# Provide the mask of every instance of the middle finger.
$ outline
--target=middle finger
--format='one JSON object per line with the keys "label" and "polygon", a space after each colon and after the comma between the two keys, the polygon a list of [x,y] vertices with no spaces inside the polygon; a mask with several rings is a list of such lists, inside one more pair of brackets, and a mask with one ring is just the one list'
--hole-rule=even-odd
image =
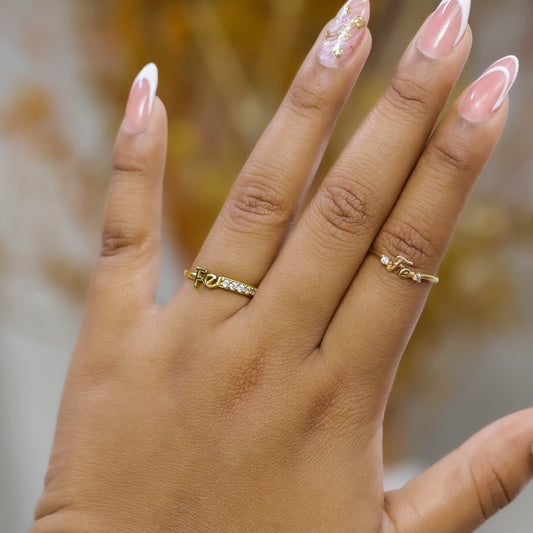
{"label": "middle finger", "polygon": [[[424,146],[468,56],[471,45],[471,34],[466,25],[470,4],[469,0],[451,0],[442,2],[438,9],[425,23],[406,51],[387,89],[362,124],[328,175],[291,235],[285,247],[262,284],[255,298],[263,303],[280,324],[293,324],[296,311],[303,336],[297,342],[305,342],[308,350],[317,346],[338,304],[357,271],[377,233],[394,205]],[[291,308],[280,308],[279,301],[291,301],[295,303]]]}

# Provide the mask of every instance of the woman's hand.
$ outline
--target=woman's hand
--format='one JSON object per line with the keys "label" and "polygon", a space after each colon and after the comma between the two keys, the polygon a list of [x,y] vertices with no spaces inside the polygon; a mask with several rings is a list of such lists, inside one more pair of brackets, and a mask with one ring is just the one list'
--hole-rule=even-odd
{"label": "woman's hand", "polygon": [[[434,127],[470,51],[469,0],[446,0],[426,22],[405,53],[390,84],[352,138],[293,229],[293,223],[338,116],[370,51],[369,6],[366,0],[351,0],[325,28],[303,65],[280,108],[245,165],[194,265],[259,287],[253,299],[218,288],[209,290],[204,284],[186,280],[168,305],[159,309],[153,301],[159,273],[162,180],[166,148],[166,118],[163,104],[155,96],[158,72],[149,64],[136,79],[115,148],[114,167],[105,219],[102,250],[90,284],[86,316],[67,378],[50,465],[32,532],[278,531],[297,532],[469,532],[513,498],[532,475],[533,412],[520,412],[489,427],[399,491],[383,494],[382,419],[398,362],[426,300],[432,282],[418,279],[417,273],[435,274],[471,187],[494,148],[507,116],[507,95],[519,68],[513,56],[500,60],[453,104],[433,133]],[[390,270],[396,256],[404,256],[397,269]]]}

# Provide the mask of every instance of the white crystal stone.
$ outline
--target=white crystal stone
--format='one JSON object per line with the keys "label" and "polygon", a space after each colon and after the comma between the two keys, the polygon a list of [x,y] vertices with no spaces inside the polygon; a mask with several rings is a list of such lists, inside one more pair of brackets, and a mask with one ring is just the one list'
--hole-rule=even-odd
{"label": "white crystal stone", "polygon": [[252,289],[249,286],[245,288],[245,294],[248,295],[250,294]]}
{"label": "white crystal stone", "polygon": [[421,275],[420,273],[416,273],[413,278],[414,281],[418,283],[420,283],[422,278],[421,279]]}
{"label": "white crystal stone", "polygon": [[381,259],[381,263],[386,266],[387,265],[390,263],[390,259],[387,256],[383,255],[382,255]]}
{"label": "white crystal stone", "polygon": [[239,293],[243,293],[245,289],[245,286],[243,284],[239,284],[238,287],[238,291]]}
{"label": "white crystal stone", "polygon": [[226,279],[222,281],[221,286],[224,288],[228,288],[230,284],[229,280]]}
{"label": "white crystal stone", "polygon": [[237,289],[238,285],[236,282],[231,282],[229,288],[233,291],[235,291]]}

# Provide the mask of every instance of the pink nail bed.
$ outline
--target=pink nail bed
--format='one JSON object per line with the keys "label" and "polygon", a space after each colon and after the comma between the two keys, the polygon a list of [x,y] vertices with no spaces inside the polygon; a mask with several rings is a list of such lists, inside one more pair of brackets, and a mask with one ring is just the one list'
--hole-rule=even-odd
{"label": "pink nail bed", "polygon": [[139,72],[132,85],[129,96],[122,128],[128,133],[133,134],[140,133],[147,127],[156,93],[158,81],[158,71],[155,63],[149,63]]}
{"label": "pink nail bed", "polygon": [[338,68],[343,66],[353,55],[353,53],[361,41],[368,23],[370,12],[370,7],[369,0],[349,0],[341,9],[332,23],[327,27],[323,42],[318,53],[318,59],[324,66],[332,68]]}
{"label": "pink nail bed", "polygon": [[460,110],[464,117],[472,122],[483,122],[489,120],[496,111],[500,108],[513,85],[517,77],[519,69],[519,61],[515,56],[511,55],[499,60],[489,67],[471,87],[460,105]]}
{"label": "pink nail bed", "polygon": [[418,43],[418,48],[428,57],[437,59],[445,57],[451,53],[453,49],[459,42],[463,36],[467,27],[471,4],[471,0],[443,0],[435,11],[431,16],[424,28],[423,32]]}

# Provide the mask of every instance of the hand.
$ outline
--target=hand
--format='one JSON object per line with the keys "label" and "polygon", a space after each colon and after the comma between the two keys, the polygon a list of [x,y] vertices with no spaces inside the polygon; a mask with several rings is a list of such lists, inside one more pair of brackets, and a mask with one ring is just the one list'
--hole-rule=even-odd
{"label": "hand", "polygon": [[[382,417],[398,363],[424,304],[431,282],[418,283],[416,273],[436,273],[469,191],[494,148],[507,116],[507,94],[519,69],[514,57],[501,59],[460,97],[431,134],[471,48],[471,35],[467,25],[469,0],[445,1],[409,45],[388,88],[360,126],[293,229],[292,224],[326,146],[337,117],[369,53],[368,1],[351,0],[321,33],[274,118],[245,165],[194,264],[260,287],[253,298],[186,280],[167,307],[159,308],[153,303],[159,268],[162,180],[166,148],[166,117],[162,102],[156,96],[157,70],[149,64],[135,81],[115,148],[114,167],[104,225],[102,250],[90,282],[85,319],[66,382],[50,464],[32,532],[279,531],[298,532],[469,532],[513,498],[532,475],[533,411],[518,413],[489,427],[399,491],[383,493]],[[369,250],[374,249],[392,259],[403,255],[404,278],[389,270]]]}

